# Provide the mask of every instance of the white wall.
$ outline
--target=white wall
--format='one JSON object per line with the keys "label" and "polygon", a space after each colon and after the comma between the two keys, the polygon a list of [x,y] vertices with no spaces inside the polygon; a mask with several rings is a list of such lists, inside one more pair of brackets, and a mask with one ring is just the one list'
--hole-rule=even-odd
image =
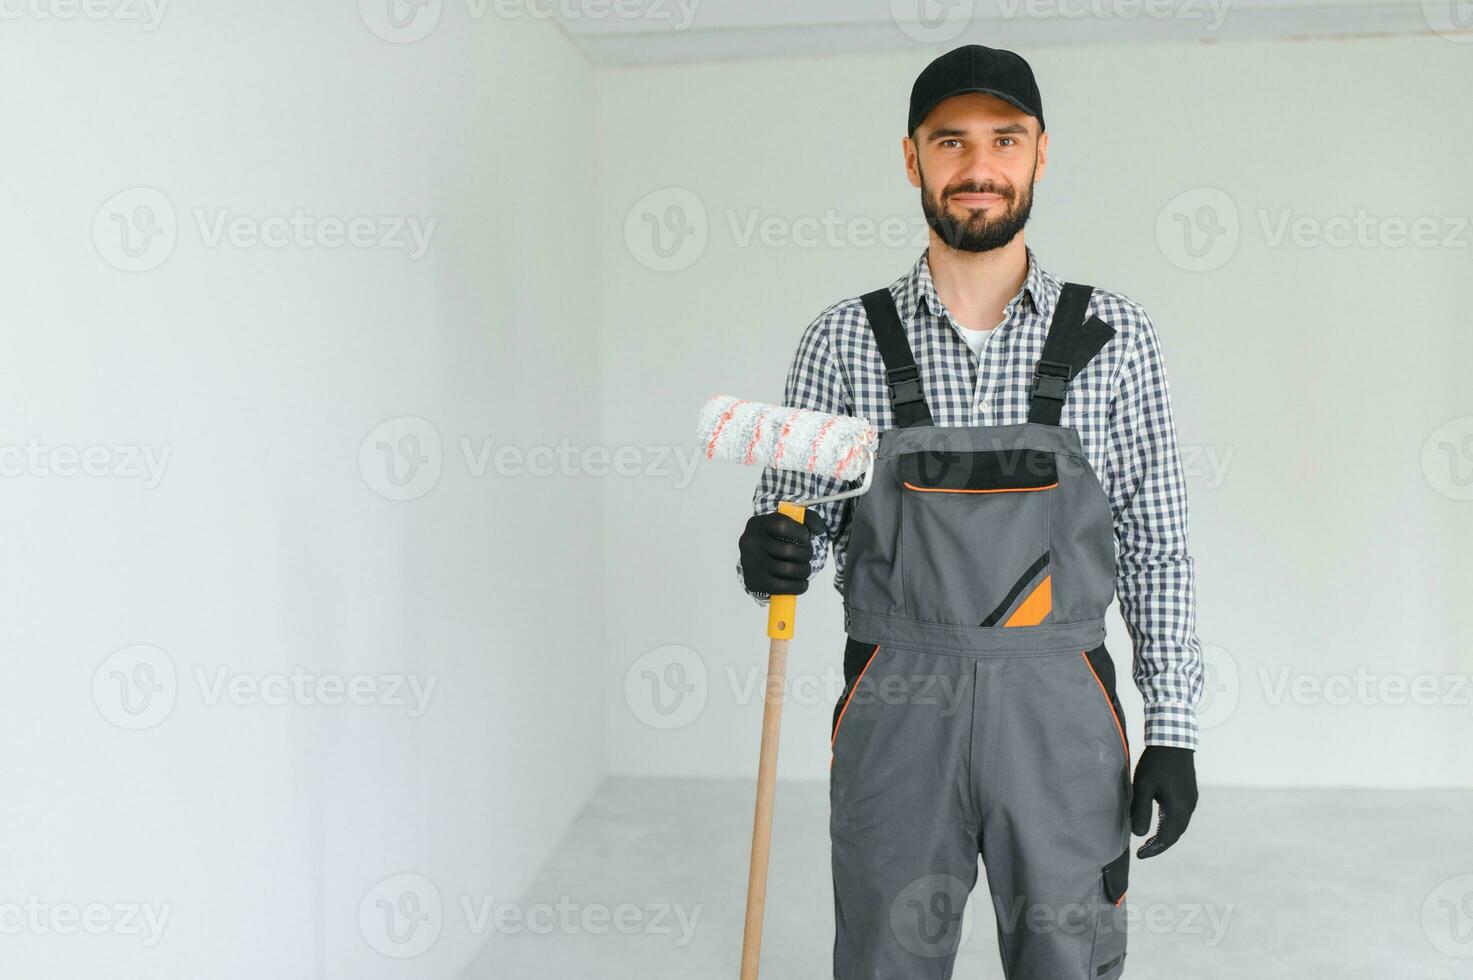
{"label": "white wall", "polygon": [[[459,896],[512,895],[523,886],[602,775],[601,607],[598,481],[471,474],[456,440],[529,447],[592,442],[598,432],[591,74],[565,37],[547,21],[466,21],[465,8],[447,4],[437,30],[418,43],[390,43],[370,33],[354,4],[173,5],[153,30],[122,20],[7,18],[0,40],[0,137],[6,185],[0,232],[4,335],[0,390],[3,447],[148,447],[171,454],[156,486],[132,476],[63,476],[6,451],[0,581],[6,677],[0,688],[0,886],[5,976],[213,977],[421,977],[454,975],[481,943],[460,914]],[[425,255],[412,261],[401,248],[207,245],[194,212],[265,218],[301,209],[310,216],[439,219]],[[395,705],[208,703],[195,670],[265,679],[296,668],[340,681],[405,673],[438,682],[421,717]],[[162,190],[177,218],[177,245],[154,269],[126,273],[109,216],[94,242],[93,216],[117,191],[142,186]],[[433,883],[443,902],[439,939],[418,959],[390,959],[372,951],[364,931],[387,936],[375,884],[400,873]],[[387,466],[372,444],[360,468],[360,445],[380,423],[408,415],[428,419],[443,442],[439,480],[418,500],[385,499]],[[66,911],[141,902],[171,914],[157,946],[123,930],[64,938]],[[113,652],[138,644],[178,685],[150,702],[161,719],[122,713]],[[33,926],[12,916],[33,898],[48,909]]]}
{"label": "white wall", "polygon": [[[1473,139],[1452,108],[1473,83],[1473,46],[1431,36],[1414,39],[1055,47],[1026,51],[1041,82],[1053,147],[1027,238],[1054,273],[1121,291],[1145,304],[1161,332],[1189,475],[1192,543],[1199,576],[1199,628],[1210,670],[1198,774],[1204,783],[1294,785],[1470,785],[1465,748],[1470,695],[1452,675],[1473,672],[1469,501],[1450,498],[1447,463],[1424,446],[1444,422],[1469,432],[1467,294],[1473,191],[1465,177]],[[602,415],[606,441],[648,440],[690,448],[696,407],[717,391],[776,401],[801,329],[828,304],[889,282],[909,268],[925,242],[876,246],[851,222],[897,220],[920,228],[917,196],[904,179],[900,146],[908,87],[934,51],[601,71],[599,94],[606,321]],[[688,488],[671,479],[615,482],[607,499],[611,759],[616,772],[750,778],[756,766],[764,614],[739,590],[731,569],[756,474],[712,464]],[[786,712],[781,775],[822,779],[843,641],[839,603],[826,574],[802,601],[791,672],[806,685]],[[1437,222],[1436,247],[1306,245],[1269,237],[1284,214],[1323,230],[1357,214]],[[1222,225],[1239,218],[1239,237],[1207,271],[1193,271],[1174,214],[1193,216],[1205,205]],[[664,272],[645,223],[675,204],[695,229]],[[1406,703],[1406,692],[1355,694],[1358,668],[1378,683],[1431,684],[1436,705]],[[834,245],[792,243],[829,214],[848,232]],[[666,709],[683,682],[687,708],[663,716],[650,702],[650,677],[663,677]],[[776,221],[777,245],[740,240],[752,216]],[[1129,661],[1129,638],[1113,612],[1108,643],[1122,669]],[[1121,690],[1139,749],[1140,699],[1128,681]]]}

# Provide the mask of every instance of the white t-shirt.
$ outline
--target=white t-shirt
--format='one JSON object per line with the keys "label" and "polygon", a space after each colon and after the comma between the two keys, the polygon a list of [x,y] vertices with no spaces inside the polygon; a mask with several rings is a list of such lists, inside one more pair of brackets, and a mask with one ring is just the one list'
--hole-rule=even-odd
{"label": "white t-shirt", "polygon": [[986,330],[975,330],[961,326],[959,331],[973,353],[980,358],[982,351],[995,331],[995,328]]}

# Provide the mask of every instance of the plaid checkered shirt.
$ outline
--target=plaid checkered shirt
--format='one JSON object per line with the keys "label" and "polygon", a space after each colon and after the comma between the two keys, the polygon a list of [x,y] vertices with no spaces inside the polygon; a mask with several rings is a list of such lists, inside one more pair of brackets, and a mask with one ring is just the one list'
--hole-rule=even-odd
{"label": "plaid checkered shirt", "polygon": [[[1195,632],[1194,566],[1187,545],[1187,501],[1163,358],[1155,328],[1142,307],[1122,294],[1096,288],[1087,308],[1115,329],[1116,334],[1069,385],[1060,424],[1074,427],[1111,503],[1117,559],[1117,593],[1122,617],[1133,642],[1132,676],[1145,701],[1145,744],[1196,749],[1199,731],[1194,710],[1203,686],[1202,654]],[[1027,247],[1028,275],[978,359],[934,289],[925,250],[909,272],[889,286],[916,360],[934,423],[940,426],[1010,425],[1027,422],[1031,380],[1063,282],[1041,268],[1032,249]],[[869,419],[879,431],[895,425],[881,358],[858,297],[829,306],[804,330],[787,376],[783,404]],[[754,513],[774,512],[780,499],[796,500],[837,492],[854,484],[765,467],[754,495]],[[813,574],[823,568],[830,545],[835,555],[835,585],[841,592],[853,499],[816,506],[831,534],[814,536]],[[767,604],[766,594],[749,592],[759,603]]]}

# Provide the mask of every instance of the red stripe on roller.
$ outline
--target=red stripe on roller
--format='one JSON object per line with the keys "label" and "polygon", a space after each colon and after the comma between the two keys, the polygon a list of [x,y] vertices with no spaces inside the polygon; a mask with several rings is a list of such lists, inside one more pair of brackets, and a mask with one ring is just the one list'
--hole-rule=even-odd
{"label": "red stripe on roller", "polygon": [[829,431],[837,421],[837,418],[831,418],[823,424],[814,439],[808,459],[806,468],[810,473],[816,468],[818,448]]}
{"label": "red stripe on roller", "polygon": [[749,444],[744,462],[749,465],[755,463],[755,449],[760,439],[763,423],[770,412],[770,407],[764,407],[757,419],[752,439]]}
{"label": "red stripe on roller", "polygon": [[718,441],[721,432],[733,416],[737,408],[747,403],[747,400],[739,400],[732,403],[713,428],[713,432],[707,446],[707,459],[714,459],[714,448]]}
{"label": "red stripe on roller", "polygon": [[835,477],[838,478],[846,469],[848,465],[855,456],[859,454],[861,447],[858,445],[854,445],[850,449],[840,461],[836,468]]}

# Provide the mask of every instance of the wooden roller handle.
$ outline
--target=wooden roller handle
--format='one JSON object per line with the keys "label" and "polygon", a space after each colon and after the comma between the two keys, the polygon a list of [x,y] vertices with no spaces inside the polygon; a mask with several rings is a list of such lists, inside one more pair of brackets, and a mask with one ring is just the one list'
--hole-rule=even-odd
{"label": "wooden roller handle", "polygon": [[789,640],[785,638],[772,638],[770,642],[769,660],[759,763],[740,978],[744,980],[757,980],[761,946],[775,794],[775,782]]}
{"label": "wooden roller handle", "polygon": [[[786,680],[786,665],[790,640],[793,635],[797,597],[793,595],[772,595],[769,599],[768,633],[770,646],[757,784],[740,980],[757,980],[764,918],[782,710]],[[806,507],[786,501],[778,503],[778,511],[801,524],[805,521]]]}

